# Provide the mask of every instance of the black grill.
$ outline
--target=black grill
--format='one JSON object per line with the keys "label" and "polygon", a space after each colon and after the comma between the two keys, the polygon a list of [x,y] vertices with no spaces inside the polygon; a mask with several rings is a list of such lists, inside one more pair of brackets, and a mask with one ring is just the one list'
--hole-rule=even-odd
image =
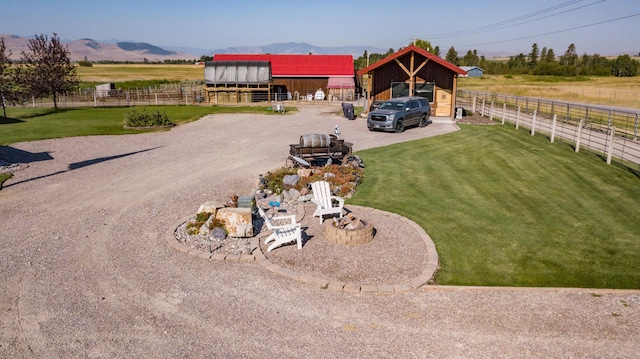
{"label": "black grill", "polygon": [[371,120],[374,121],[386,121],[387,119],[387,117],[383,115],[371,115]]}

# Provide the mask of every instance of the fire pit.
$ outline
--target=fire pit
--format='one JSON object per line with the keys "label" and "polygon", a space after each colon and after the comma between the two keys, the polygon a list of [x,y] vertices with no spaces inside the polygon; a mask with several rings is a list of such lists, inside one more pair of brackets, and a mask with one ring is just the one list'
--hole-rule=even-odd
{"label": "fire pit", "polygon": [[371,223],[357,218],[351,214],[348,215],[340,219],[335,218],[331,221],[325,222],[325,236],[330,243],[348,245],[358,245],[370,242],[374,236],[374,229]]}

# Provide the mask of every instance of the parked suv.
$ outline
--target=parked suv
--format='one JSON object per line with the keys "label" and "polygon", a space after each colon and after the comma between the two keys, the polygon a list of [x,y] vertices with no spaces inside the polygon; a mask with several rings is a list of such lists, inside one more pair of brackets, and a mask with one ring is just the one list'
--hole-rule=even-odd
{"label": "parked suv", "polygon": [[426,98],[420,97],[399,97],[385,101],[376,109],[370,112],[367,118],[367,125],[369,130],[375,130],[403,132],[406,127],[414,125],[418,125],[424,127],[431,123],[430,119],[430,105]]}

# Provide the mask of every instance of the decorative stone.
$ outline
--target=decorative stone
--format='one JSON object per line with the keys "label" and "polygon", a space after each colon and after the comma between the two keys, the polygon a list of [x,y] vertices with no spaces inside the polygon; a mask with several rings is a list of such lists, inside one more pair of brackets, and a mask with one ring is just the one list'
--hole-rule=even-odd
{"label": "decorative stone", "polygon": [[289,193],[290,201],[297,201],[300,196],[300,192],[294,188],[292,188],[287,192]]}
{"label": "decorative stone", "polygon": [[211,231],[210,236],[212,239],[217,240],[222,240],[226,239],[226,233],[224,229],[220,227],[214,227]]}
{"label": "decorative stone", "polygon": [[314,170],[310,169],[301,168],[297,170],[298,177],[299,176],[303,178],[307,178],[311,176]]}
{"label": "decorative stone", "polygon": [[225,223],[225,228],[229,236],[234,237],[249,237],[253,236],[253,229],[251,209],[249,208],[222,208],[217,211],[215,218]]}
{"label": "decorative stone", "polygon": [[213,201],[208,201],[201,205],[198,210],[197,213],[207,212],[208,213],[216,213],[216,210],[220,208],[224,208],[225,206],[224,204],[219,202]]}
{"label": "decorative stone", "polygon": [[288,189],[296,186],[298,183],[300,179],[300,176],[296,175],[287,175],[283,177],[283,187],[286,189]]}

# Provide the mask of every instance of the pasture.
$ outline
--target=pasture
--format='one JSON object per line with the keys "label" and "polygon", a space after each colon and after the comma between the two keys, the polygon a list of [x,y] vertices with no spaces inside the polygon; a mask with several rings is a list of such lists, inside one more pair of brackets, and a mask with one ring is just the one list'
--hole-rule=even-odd
{"label": "pasture", "polygon": [[507,76],[503,75],[485,75],[481,77],[459,78],[458,88],[460,89],[529,97],[568,101],[583,103],[632,108],[640,108],[640,77],[568,77],[546,76],[520,75]]}

